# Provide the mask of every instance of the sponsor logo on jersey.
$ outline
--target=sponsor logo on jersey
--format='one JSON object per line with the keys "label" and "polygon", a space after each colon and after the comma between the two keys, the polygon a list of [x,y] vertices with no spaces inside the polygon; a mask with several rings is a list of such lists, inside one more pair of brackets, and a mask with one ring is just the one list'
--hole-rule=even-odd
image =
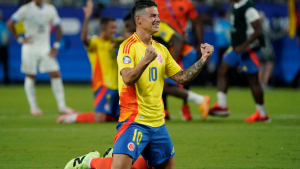
{"label": "sponsor logo on jersey", "polygon": [[131,151],[134,151],[135,147],[135,145],[131,142],[130,142],[127,147],[129,147],[127,148]]}
{"label": "sponsor logo on jersey", "polygon": [[128,64],[132,62],[130,57],[126,56],[123,57],[123,62],[124,64]]}
{"label": "sponsor logo on jersey", "polygon": [[158,59],[156,60],[160,63],[163,63],[163,58],[161,54],[158,54],[156,59]]}

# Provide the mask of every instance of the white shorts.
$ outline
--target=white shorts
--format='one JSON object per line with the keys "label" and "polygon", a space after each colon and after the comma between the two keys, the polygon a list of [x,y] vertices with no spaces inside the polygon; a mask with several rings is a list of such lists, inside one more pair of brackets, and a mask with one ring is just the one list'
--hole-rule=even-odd
{"label": "white shorts", "polygon": [[32,75],[36,75],[37,73],[37,68],[39,68],[39,72],[41,73],[45,73],[59,71],[59,65],[56,58],[54,58],[49,56],[50,49],[41,49],[39,50],[31,48],[33,47],[23,46],[22,49],[22,59],[21,72],[27,74]]}

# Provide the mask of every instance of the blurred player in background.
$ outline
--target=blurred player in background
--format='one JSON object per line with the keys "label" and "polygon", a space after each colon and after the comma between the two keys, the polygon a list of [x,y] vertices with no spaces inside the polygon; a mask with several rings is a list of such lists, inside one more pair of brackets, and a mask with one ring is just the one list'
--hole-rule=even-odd
{"label": "blurred player in background", "polygon": [[279,39],[283,37],[287,34],[287,29],[282,29],[278,31],[274,32],[271,27],[268,19],[265,15],[263,11],[259,11],[260,17],[260,19],[262,26],[265,44],[265,46],[261,48],[260,55],[260,61],[259,76],[259,80],[261,85],[263,89],[269,89],[268,83],[273,71],[274,66],[275,52],[271,42],[271,40],[275,40]]}
{"label": "blurred player in background", "polygon": [[232,48],[229,48],[227,52],[224,57],[220,67],[218,71],[218,80],[217,85],[218,89],[217,98],[217,102],[210,110],[210,115],[217,116],[221,116],[225,117],[229,115],[227,104],[227,92],[229,84],[227,74],[231,68],[236,68],[234,67],[240,66],[242,72],[246,74],[254,99],[256,103],[256,112],[251,116],[245,119],[245,122],[269,121],[269,118],[264,106],[263,91],[259,82],[258,76],[259,62],[259,58],[258,58],[261,46],[264,46],[264,40],[262,34],[262,28],[259,14],[254,5],[252,1],[246,0],[231,0],[233,3],[233,8],[231,18],[232,29],[231,30],[231,42]]}
{"label": "blurred player in background", "polygon": [[[197,52],[200,59],[201,54],[200,49],[200,45],[203,41],[202,29],[199,18],[198,13],[195,8],[193,4],[188,0],[154,0],[158,4],[158,8],[160,15],[161,21],[165,22],[169,25],[174,29],[186,39],[187,39],[187,34],[186,30],[188,18],[191,20],[195,31],[198,43],[196,51],[193,46],[183,42],[180,48],[174,45],[170,45],[170,50],[174,58],[180,66],[184,69],[190,67],[197,59]],[[167,107],[167,103],[166,96],[168,94],[174,95],[178,95],[176,88],[170,86],[178,86],[175,82],[170,79],[166,79],[165,85],[169,86],[168,91],[164,90],[163,99],[164,99],[165,107]],[[190,120],[192,117],[187,103],[188,99],[183,99],[184,103],[181,109],[182,117],[185,120]],[[207,97],[202,97],[197,99],[200,103],[204,102],[209,104],[210,99],[208,95]],[[166,31],[161,31],[161,36],[166,36]],[[184,86],[185,89],[189,89],[189,86]],[[180,57],[177,58],[177,54],[180,53]],[[168,117],[167,110],[166,112],[166,117]],[[204,117],[207,117],[202,115],[208,114],[206,113],[201,115]]]}
{"label": "blurred player in background", "polygon": [[[181,52],[181,48],[183,43],[185,43],[185,38],[177,32],[166,23],[164,22],[160,22],[159,32],[153,34],[152,38],[165,46],[169,49],[171,43],[174,47],[173,58],[180,65],[182,69],[187,68],[194,64],[197,60],[197,55],[190,55],[182,58]],[[209,96],[203,96],[183,88],[175,82],[171,84],[165,81],[164,88],[163,92],[166,94],[191,101],[198,105],[200,111],[202,115],[202,119],[205,120],[208,114],[209,106]],[[131,18],[131,14],[128,14],[124,19],[126,30],[125,36],[134,34],[136,28]],[[192,116],[186,117],[188,116],[182,116],[183,120],[190,120]],[[165,100],[164,103],[165,112],[167,112],[167,105]],[[170,119],[169,114],[165,113],[167,120]]]}
{"label": "blurred player in background", "polygon": [[117,121],[120,112],[119,103],[117,71],[118,67],[117,68],[116,48],[118,48],[121,41],[121,39],[114,39],[115,34],[117,30],[116,20],[112,18],[101,18],[101,32],[99,36],[95,36],[91,37],[88,36],[88,24],[93,11],[93,1],[88,0],[86,5],[83,9],[84,11],[85,17],[81,33],[81,39],[87,51],[88,56],[91,64],[92,72],[92,86],[94,94],[94,109],[95,113],[77,113],[65,115],[61,116],[57,121],[59,123],[72,123],[76,122],[91,123],[96,122]]}
{"label": "blurred player in background", "polygon": [[[120,47],[117,59],[118,65],[118,81],[121,111],[113,150],[113,157],[111,165],[98,166],[97,168],[106,169],[130,169],[133,164],[141,154],[146,161],[149,167],[171,169],[175,167],[175,150],[165,124],[162,99],[161,100],[165,75],[172,78],[176,82],[183,85],[191,82],[200,72],[205,64],[211,56],[213,52],[213,47],[208,44],[201,44],[202,58],[197,61],[194,65],[187,69],[183,70],[181,68],[172,57],[166,47],[152,39],[153,34],[159,31],[159,25],[160,21],[156,2],[149,0],[141,0],[136,2],[132,10],[132,14],[136,28],[136,32],[128,39],[123,42]],[[73,159],[68,162],[65,169],[80,168],[92,168],[91,164],[97,161],[101,155],[97,152],[91,152],[84,156]]]}
{"label": "blurred player in background", "polygon": [[[197,38],[198,43],[197,47],[197,51],[199,55],[201,55],[200,44],[202,44],[203,40],[203,34],[199,16],[197,11],[192,3],[188,0],[156,0],[154,1],[158,4],[158,8],[160,15],[161,21],[168,23],[169,25],[186,38],[187,37],[186,30],[188,18],[192,21],[193,27],[195,31]],[[182,48],[191,48],[185,46]],[[188,49],[183,49],[186,50]]]}
{"label": "blurred player in background", "polygon": [[[7,26],[13,35],[22,46],[22,62],[21,71],[26,74],[24,86],[27,97],[30,107],[30,111],[32,115],[38,115],[42,114],[42,110],[39,107],[36,100],[35,83],[35,77],[37,73],[37,68],[39,68],[40,73],[49,73],[51,80],[51,84],[52,90],[57,102],[58,108],[58,112],[63,113],[71,113],[75,111],[68,107],[67,108],[65,101],[64,89],[62,79],[60,75],[59,68],[56,57],[60,44],[60,40],[62,36],[62,30],[60,24],[61,20],[54,6],[43,2],[43,0],[33,0],[33,1],[20,7],[7,22]],[[14,23],[20,22],[18,21],[23,21],[25,29],[25,38],[18,35],[14,27]],[[55,43],[51,49],[50,42],[50,26],[54,24],[56,31]]]}

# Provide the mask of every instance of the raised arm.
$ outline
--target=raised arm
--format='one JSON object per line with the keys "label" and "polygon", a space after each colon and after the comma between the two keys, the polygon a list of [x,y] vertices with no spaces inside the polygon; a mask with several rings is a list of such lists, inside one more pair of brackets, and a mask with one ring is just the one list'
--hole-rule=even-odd
{"label": "raised arm", "polygon": [[124,82],[127,86],[129,86],[137,82],[141,76],[144,71],[153,60],[157,57],[157,53],[153,47],[151,46],[146,49],[145,56],[138,65],[132,68],[125,68],[120,71],[120,73]]}
{"label": "raised arm", "polygon": [[200,48],[201,48],[202,57],[193,65],[187,69],[181,71],[169,78],[182,85],[185,85],[189,83],[194,79],[197,77],[197,76],[201,71],[203,67],[209,59],[211,56],[214,50],[214,48],[213,46],[206,43],[205,44],[201,44]]}
{"label": "raised arm", "polygon": [[88,25],[91,15],[93,11],[93,2],[92,0],[88,0],[86,4],[86,7],[83,8],[84,14],[85,15],[83,25],[81,32],[81,40],[84,44],[85,46],[89,46],[90,43],[90,39],[88,37]]}

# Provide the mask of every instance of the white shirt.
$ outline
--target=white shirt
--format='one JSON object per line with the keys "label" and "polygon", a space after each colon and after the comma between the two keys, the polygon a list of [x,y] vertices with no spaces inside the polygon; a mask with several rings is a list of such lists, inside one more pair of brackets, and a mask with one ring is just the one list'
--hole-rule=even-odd
{"label": "white shirt", "polygon": [[[247,25],[247,29],[246,32],[248,39],[254,32],[254,30],[251,24],[253,22],[260,19],[260,17],[259,13],[255,8],[251,7],[247,9],[245,13],[245,17]],[[237,9],[243,6],[247,3],[248,0],[242,0],[237,3],[234,3],[234,8]],[[255,40],[251,45],[250,43],[250,47],[253,47],[259,45],[259,41],[257,40]],[[231,22],[233,26],[233,19]]]}
{"label": "white shirt", "polygon": [[26,46],[34,48],[43,49],[49,49],[50,47],[50,25],[58,26],[60,24],[61,20],[54,6],[49,4],[43,3],[42,7],[38,7],[35,3],[34,1],[31,2],[22,6],[12,15],[12,20],[13,18],[14,22],[18,22],[22,20],[25,30],[25,37],[29,37],[33,40],[33,44],[25,44],[22,46]]}

